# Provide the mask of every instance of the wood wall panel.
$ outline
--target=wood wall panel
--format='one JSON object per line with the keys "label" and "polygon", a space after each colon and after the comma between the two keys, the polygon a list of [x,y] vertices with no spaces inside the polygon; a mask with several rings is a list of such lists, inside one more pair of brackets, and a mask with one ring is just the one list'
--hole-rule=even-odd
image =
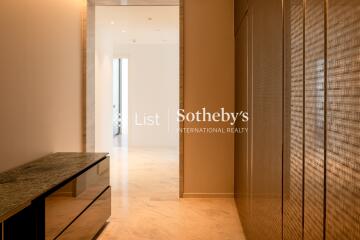
{"label": "wood wall panel", "polygon": [[323,239],[323,228],[324,224],[323,220],[324,198],[324,149],[325,145],[324,140],[324,61],[325,54],[324,49],[324,30],[324,0],[307,0],[305,8],[305,101],[305,120],[304,124],[305,130],[304,142],[305,140],[304,161],[304,185],[304,239]]}
{"label": "wood wall panel", "polygon": [[[249,134],[235,134],[235,167],[234,165],[235,172],[234,177],[235,175],[235,199],[238,207],[238,211],[242,221],[243,228],[246,230],[252,227],[247,223],[250,215],[250,201],[249,197],[250,191],[250,154]],[[236,79],[235,86],[236,97],[235,102],[235,112],[245,111],[249,111],[249,100],[250,94],[247,92],[250,86],[248,77],[249,73],[248,65],[249,37],[249,18],[247,14],[241,22],[239,30],[236,36],[236,52],[235,56],[236,60],[236,70],[235,75]],[[236,128],[246,127],[242,122],[236,122]]]}
{"label": "wood wall panel", "polygon": [[[241,107],[241,94],[247,93],[252,102],[247,102],[250,115],[248,146],[241,145],[241,138],[237,137],[235,152],[236,163],[235,174],[237,184],[235,188],[239,213],[248,239],[297,239],[360,239],[360,70],[360,2],[355,0],[286,0],[283,7],[284,21],[284,30],[282,34],[276,31],[275,25],[266,26],[268,22],[262,19],[262,34],[256,34],[258,15],[262,7],[270,9],[263,1],[249,1],[248,7],[249,31],[241,27],[242,19],[235,19],[241,26],[235,30],[237,39],[245,34],[249,34],[247,46],[248,51],[239,50],[243,45],[241,40],[237,40],[236,62],[237,81],[236,98]],[[278,66],[284,65],[283,102],[271,102],[277,106],[283,104],[283,124],[282,201],[282,222],[277,221],[278,217],[269,217],[269,214],[276,215],[276,204],[272,205],[263,198],[257,203],[261,187],[271,188],[270,174],[273,180],[277,178],[276,163],[266,156],[262,156],[263,162],[259,161],[258,155],[266,152],[268,147],[276,148],[276,141],[260,142],[256,131],[260,130],[266,139],[265,130],[258,117],[264,121],[269,119],[257,113],[257,108],[265,107],[273,100],[263,88],[267,84],[260,81],[258,75],[264,74],[272,75],[265,66],[273,66],[268,61],[265,65],[260,59],[267,58]],[[265,34],[267,45],[272,43],[269,37],[275,34],[282,35],[284,42],[284,56],[282,63],[276,56],[268,54],[271,50],[279,50],[275,45],[266,49],[260,49],[256,41],[263,41]],[[242,62],[245,57],[240,54],[247,54],[247,76]],[[249,172],[244,171],[247,161],[250,166]],[[267,78],[271,82],[277,85],[276,78]],[[273,17],[277,16],[276,9],[272,9]],[[268,29],[275,30],[270,34],[266,34]],[[268,167],[268,162],[275,163],[272,167]],[[278,229],[282,229],[282,235],[277,234]],[[256,164],[262,163],[264,169]],[[234,16],[241,16],[240,11]],[[263,5],[258,8],[256,3]],[[273,139],[278,139],[274,133]],[[247,89],[245,82],[249,84]]]}
{"label": "wood wall panel", "polygon": [[[305,16],[305,31],[302,36],[305,41],[303,52],[305,58],[302,65],[300,54],[294,54],[294,46],[301,49],[302,41],[300,28],[297,34],[292,34],[299,24],[293,21],[295,16],[292,7],[285,8],[289,25],[284,38],[288,40],[286,64],[289,68],[285,84],[285,97],[288,93],[290,98],[285,98],[285,107],[284,115],[289,125],[284,136],[284,157],[283,212],[283,239],[321,239],[360,239],[360,233],[359,219],[360,213],[360,163],[360,79],[359,75],[360,69],[359,57],[360,53],[360,3],[356,1],[340,0],[342,1],[308,0],[297,3],[306,7]],[[296,162],[301,162],[301,146],[292,140],[302,141],[305,147],[303,157],[305,161],[302,173],[305,178],[302,187],[303,202],[293,201],[292,197],[301,198],[301,191],[297,190],[301,184],[297,179],[301,179],[301,166],[295,171]],[[297,95],[303,102],[305,112],[303,126],[305,131],[302,140],[300,134],[292,126],[297,126],[301,129],[301,118],[295,119],[299,112],[293,112],[301,101],[297,101],[294,94],[297,90]],[[296,80],[301,78],[301,67],[305,75],[305,95],[301,96]],[[297,152],[297,158],[295,162],[291,152]],[[289,0],[285,2],[291,5],[296,0]],[[302,216],[303,225],[298,224]],[[303,238],[299,235],[303,231]],[[299,211],[302,205],[303,211]]]}
{"label": "wood wall panel", "polygon": [[284,174],[283,199],[283,239],[302,239],[302,224],[303,216],[302,212],[303,204],[303,144],[304,104],[303,100],[304,82],[303,49],[304,51],[303,40],[303,15],[303,0],[288,0],[286,3],[286,16],[285,20],[286,28],[286,68],[284,109],[285,128],[283,174]]}
{"label": "wood wall panel", "polygon": [[[210,111],[217,111],[222,107],[231,112],[234,111],[234,80],[235,76],[234,57],[234,12],[233,0],[185,0],[184,5],[184,108],[186,112],[195,112],[205,106]],[[224,133],[203,134],[189,133],[184,135],[184,197],[233,197],[234,193],[234,135],[230,133]],[[228,127],[227,123],[195,122],[184,122],[184,128]]]}
{"label": "wood wall panel", "polygon": [[327,143],[326,190],[326,239],[360,239],[360,120],[360,9],[360,3],[356,0],[329,0],[328,13],[327,51],[328,71],[327,97],[328,101],[327,108]]}
{"label": "wood wall panel", "polygon": [[[254,0],[248,2],[248,10],[243,14],[236,14],[241,27],[237,30],[236,55],[236,97],[237,111],[249,111],[248,132],[246,136],[236,136],[236,163],[235,174],[237,183],[235,189],[238,207],[247,239],[280,239],[282,232],[282,217],[281,213],[282,191],[282,76],[283,72],[282,63],[282,5],[280,0]],[[236,6],[241,6],[241,2],[239,2]]]}
{"label": "wood wall panel", "polygon": [[252,101],[250,109],[251,129],[250,128],[251,146],[251,171],[250,175],[251,213],[251,224],[252,228],[251,235],[253,239],[280,239],[282,231],[282,217],[281,213],[282,203],[282,91],[283,73],[282,58],[283,60],[282,49],[283,36],[282,33],[282,1],[278,0],[257,0],[249,3],[249,10],[252,17],[252,24],[250,28],[252,32],[251,47],[251,65],[250,80],[252,87]]}
{"label": "wood wall panel", "polygon": [[235,34],[238,32],[243,19],[247,13],[246,13],[248,9],[248,0],[236,0],[238,1],[234,1],[235,15],[234,14],[235,20]]}

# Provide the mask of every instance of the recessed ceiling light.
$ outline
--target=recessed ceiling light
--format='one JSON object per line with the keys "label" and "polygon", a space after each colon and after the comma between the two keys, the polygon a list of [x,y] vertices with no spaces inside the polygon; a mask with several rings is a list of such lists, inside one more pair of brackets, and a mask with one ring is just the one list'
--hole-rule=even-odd
{"label": "recessed ceiling light", "polygon": [[125,30],[121,30],[122,33],[125,33],[127,31]]}
{"label": "recessed ceiling light", "polygon": [[111,21],[110,24],[113,25],[116,23],[113,21]]}

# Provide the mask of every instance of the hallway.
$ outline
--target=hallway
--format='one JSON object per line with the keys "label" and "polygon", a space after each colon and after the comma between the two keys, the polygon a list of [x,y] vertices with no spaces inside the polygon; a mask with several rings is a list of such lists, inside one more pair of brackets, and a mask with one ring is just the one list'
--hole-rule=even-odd
{"label": "hallway", "polygon": [[98,240],[114,240],[119,238],[129,240],[149,239],[164,240],[194,240],[198,239],[217,240],[236,240],[245,239],[242,233],[242,228],[237,213],[235,204],[233,199],[178,199],[178,177],[178,170],[177,151],[170,149],[130,149],[114,148],[111,163],[112,209],[112,215],[108,223]]}

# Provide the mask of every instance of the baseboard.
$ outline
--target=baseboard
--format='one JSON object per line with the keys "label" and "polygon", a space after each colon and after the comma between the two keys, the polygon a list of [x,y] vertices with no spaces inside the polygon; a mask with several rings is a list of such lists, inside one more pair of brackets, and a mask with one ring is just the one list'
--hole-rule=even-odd
{"label": "baseboard", "polygon": [[182,198],[234,198],[234,193],[183,193],[182,196]]}

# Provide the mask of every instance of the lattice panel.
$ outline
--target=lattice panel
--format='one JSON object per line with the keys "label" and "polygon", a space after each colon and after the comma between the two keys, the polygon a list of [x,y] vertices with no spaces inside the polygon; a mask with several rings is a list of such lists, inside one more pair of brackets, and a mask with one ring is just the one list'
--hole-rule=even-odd
{"label": "lattice panel", "polygon": [[323,239],[323,233],[324,185],[324,52],[324,0],[306,0],[305,23],[305,140],[305,164],[304,175],[305,179],[304,194],[304,239]]}
{"label": "lattice panel", "polygon": [[288,170],[288,190],[284,194],[284,220],[283,233],[284,239],[302,239],[302,195],[303,191],[302,187],[303,175],[303,48],[303,0],[287,0],[289,15],[286,20],[289,21],[289,35],[288,39],[289,43],[288,51],[290,63],[286,65],[291,69],[286,69],[289,73],[286,83],[287,86],[286,91],[290,91],[290,99],[286,99],[286,106],[290,109],[290,113],[287,117],[286,121],[290,121],[290,125],[288,130],[289,138],[289,143],[286,143],[288,153],[286,161],[289,165]]}
{"label": "lattice panel", "polygon": [[326,239],[360,239],[360,2],[357,0],[330,0],[328,10],[328,50],[328,99],[327,110],[328,114],[327,133],[327,178],[326,207]]}

